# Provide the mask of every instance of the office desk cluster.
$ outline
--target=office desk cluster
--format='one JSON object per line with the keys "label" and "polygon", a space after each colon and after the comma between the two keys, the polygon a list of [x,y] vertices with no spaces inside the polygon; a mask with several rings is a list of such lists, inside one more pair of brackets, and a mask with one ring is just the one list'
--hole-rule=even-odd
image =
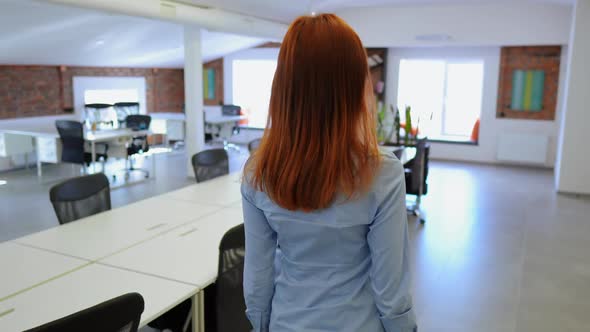
{"label": "office desk cluster", "polygon": [[216,280],[219,242],[226,231],[243,222],[241,207],[240,174],[232,174],[148,199],[0,244],[0,263],[3,267],[0,285],[0,331],[22,331],[73,313],[128,292],[139,292],[144,298],[146,307],[139,326],[143,326],[188,298],[193,298],[193,331],[204,331],[203,297],[202,290]]}
{"label": "office desk cluster", "polygon": [[[61,162],[61,145],[59,135],[56,129],[52,127],[41,128],[20,130],[4,130],[0,131],[0,156],[8,156],[22,154],[26,156],[31,152],[36,152],[37,172],[38,177],[42,178],[42,163],[57,163]],[[150,135],[152,131],[146,130],[135,131],[124,129],[103,130],[94,132],[90,131],[84,133],[85,139],[90,144],[91,150],[92,160],[96,160],[96,143],[105,142],[119,142],[123,144],[128,141],[134,136]]]}

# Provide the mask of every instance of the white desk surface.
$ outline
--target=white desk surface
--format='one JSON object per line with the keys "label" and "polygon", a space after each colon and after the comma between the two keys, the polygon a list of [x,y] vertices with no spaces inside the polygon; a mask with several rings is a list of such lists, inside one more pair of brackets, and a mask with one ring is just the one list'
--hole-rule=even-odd
{"label": "white desk surface", "polygon": [[389,151],[392,153],[397,150],[403,149],[402,155],[401,158],[399,158],[402,164],[402,165],[406,163],[415,157],[416,152],[416,148],[412,147],[406,147],[386,146],[380,146],[380,149],[387,151]]}
{"label": "white desk surface", "polygon": [[99,261],[99,263],[127,269],[147,274],[187,283],[203,288],[215,281],[217,276],[219,245],[224,234],[233,227],[243,222],[242,210],[236,207],[224,209],[178,228],[145,242]]}
{"label": "white desk surface", "polygon": [[99,130],[93,132],[91,131],[85,131],[85,139],[88,141],[93,141],[98,142],[103,141],[107,141],[122,137],[142,136],[151,134],[151,130],[142,130],[134,131],[130,129],[124,128],[119,129]]}
{"label": "white desk surface", "polygon": [[0,300],[21,291],[67,272],[75,269],[87,263],[86,261],[65,256],[9,242],[0,243],[0,266],[2,266],[0,289]]}
{"label": "white desk surface", "polygon": [[178,190],[167,193],[161,196],[166,198],[210,205],[227,206],[241,201],[241,193],[240,189],[241,183],[241,172],[224,176],[200,183],[194,184]]}
{"label": "white desk surface", "polygon": [[91,264],[76,271],[0,302],[0,331],[12,332],[26,330],[82,310],[112,298],[131,292],[138,292],[144,297],[145,309],[141,317],[141,327],[184,300],[195,294],[199,290],[194,286],[188,285],[155,277],[96,264]]}
{"label": "white desk surface", "polygon": [[[130,136],[139,136],[152,134],[150,130],[133,131],[126,128],[121,128],[119,129],[114,129],[91,131],[85,131],[84,136],[87,141],[93,141],[97,142],[102,141],[106,141],[121,137]],[[23,129],[18,129],[2,130],[2,132],[39,137],[60,138],[56,128],[44,127],[43,128]]]}
{"label": "white desk surface", "polygon": [[183,224],[220,209],[218,206],[198,204],[191,202],[164,198],[160,196],[151,198],[98,214],[79,220],[14,240],[16,242],[47,250],[88,260],[94,260],[111,254],[148,239]]}
{"label": "white desk surface", "polygon": [[221,124],[231,122],[236,122],[242,120],[247,119],[247,116],[243,115],[231,116],[207,116],[206,114],[205,122],[211,124]]}

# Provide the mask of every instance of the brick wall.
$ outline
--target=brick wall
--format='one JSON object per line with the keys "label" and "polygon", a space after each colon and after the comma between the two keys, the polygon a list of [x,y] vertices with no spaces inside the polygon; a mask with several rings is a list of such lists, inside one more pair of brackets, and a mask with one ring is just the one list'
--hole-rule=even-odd
{"label": "brick wall", "polygon": [[102,76],[111,77],[116,76],[139,77],[146,77],[146,106],[149,113],[156,112],[182,112],[184,103],[184,78],[182,69],[140,68],[73,67],[55,66],[21,66],[5,65],[0,67],[0,119],[67,114],[73,107],[73,92],[72,77],[77,76]]}
{"label": "brick wall", "polygon": [[[497,118],[503,118],[524,119],[547,120],[554,120],[557,101],[557,96],[559,79],[561,52],[561,46],[527,46],[525,47],[502,47],[501,51],[500,74],[497,107]],[[539,112],[531,112],[512,110],[510,109],[512,97],[512,72],[517,69],[522,70],[541,70],[545,71],[545,84],[543,93],[543,109]]]}

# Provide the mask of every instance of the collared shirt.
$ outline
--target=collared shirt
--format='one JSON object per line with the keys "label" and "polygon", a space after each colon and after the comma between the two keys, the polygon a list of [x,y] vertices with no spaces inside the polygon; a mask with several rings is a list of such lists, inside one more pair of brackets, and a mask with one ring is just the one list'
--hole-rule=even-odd
{"label": "collared shirt", "polygon": [[358,332],[408,332],[417,331],[410,292],[407,219],[405,201],[405,177],[401,163],[394,156],[382,154],[381,167],[370,190],[359,197],[347,200],[337,198],[331,207],[312,212],[290,211],[282,208],[276,204],[263,192],[255,190],[245,181],[242,185],[243,208],[246,238],[246,251],[244,277],[244,293],[247,309],[246,313],[256,331],[301,332]]}

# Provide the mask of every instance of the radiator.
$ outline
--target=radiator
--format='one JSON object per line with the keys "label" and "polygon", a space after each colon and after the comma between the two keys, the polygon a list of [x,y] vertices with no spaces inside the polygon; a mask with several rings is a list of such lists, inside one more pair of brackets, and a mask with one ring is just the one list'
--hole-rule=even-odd
{"label": "radiator", "polygon": [[545,164],[547,157],[549,138],[545,135],[521,134],[501,134],[498,139],[497,154],[497,160],[502,161],[529,164]]}

